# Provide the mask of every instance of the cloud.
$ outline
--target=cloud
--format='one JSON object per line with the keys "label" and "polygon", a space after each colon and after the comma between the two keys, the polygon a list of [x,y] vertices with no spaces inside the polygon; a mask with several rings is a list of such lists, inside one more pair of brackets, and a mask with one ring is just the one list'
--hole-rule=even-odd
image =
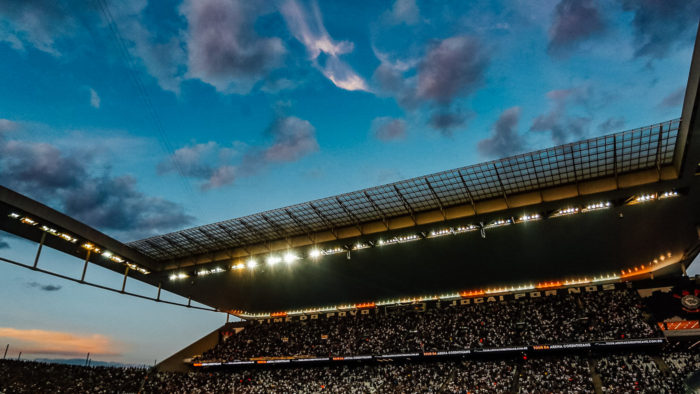
{"label": "cloud", "polygon": [[315,136],[315,128],[308,121],[292,116],[277,118],[269,128],[267,132],[274,137],[273,145],[264,150],[264,157],[267,161],[274,162],[289,162],[296,161],[303,157],[319,150],[319,146]]}
{"label": "cloud", "polygon": [[568,108],[571,104],[576,104],[586,106],[590,100],[592,94],[590,86],[585,85],[569,89],[553,90],[548,92],[547,96],[551,103],[551,109],[547,112],[535,118],[529,130],[542,132],[549,131],[552,139],[555,144],[562,144],[569,141],[582,138],[588,133],[590,124],[592,120],[590,116],[584,116],[570,115]]}
{"label": "cloud", "polygon": [[254,22],[260,11],[256,3],[242,0],[191,0],[185,2],[181,8],[181,12],[187,20],[188,76],[199,79],[214,86],[219,92],[244,94],[250,91],[257,81],[262,79],[273,69],[279,66],[286,51],[280,39],[276,37],[259,37],[254,28]]}
{"label": "cloud", "polygon": [[117,344],[109,337],[99,334],[89,334],[54,331],[35,329],[19,329],[7,327],[0,327],[0,337],[5,342],[12,342],[14,347],[25,354],[44,354],[74,356],[87,354],[105,356],[116,356],[121,355],[121,350]]}
{"label": "cloud", "polygon": [[56,46],[56,40],[61,37],[72,33],[76,24],[70,12],[65,9],[65,3],[48,0],[27,1],[23,0],[10,0],[0,2],[0,41],[8,42],[15,50],[25,50],[28,45],[55,56],[59,56],[60,52]]}
{"label": "cloud", "polygon": [[1,238],[0,239],[0,249],[9,249],[10,247],[10,246],[6,241]]}
{"label": "cloud", "polygon": [[377,117],[372,122],[371,129],[374,137],[382,141],[401,140],[405,138],[407,125],[405,120],[396,118],[386,117]]}
{"label": "cloud", "polygon": [[4,133],[8,133],[16,130],[20,127],[19,123],[6,119],[0,118],[0,138],[2,138]]}
{"label": "cloud", "polygon": [[[273,138],[270,143],[262,146],[237,149],[222,147],[214,141],[186,146],[177,150],[171,155],[158,164],[158,174],[181,173],[185,176],[201,181],[200,186],[201,190],[208,190],[230,185],[239,177],[249,176],[259,171],[273,163],[296,161],[320,149],[315,134],[315,128],[308,121],[292,116],[280,116],[273,121],[265,132]],[[233,162],[238,156],[242,157],[238,163]]]}
{"label": "cloud", "polygon": [[177,149],[174,153],[159,163],[157,167],[159,174],[175,173],[179,173],[184,176],[202,180],[201,189],[206,190],[223,186],[233,183],[236,173],[236,168],[225,164],[230,158],[236,154],[235,150],[230,148],[221,147],[216,143],[211,141],[206,143],[190,145]]}
{"label": "cloud", "polygon": [[598,130],[602,132],[613,132],[620,131],[624,126],[626,122],[623,117],[610,117],[603,122],[598,126]]}
{"label": "cloud", "polygon": [[59,285],[50,285],[52,284],[45,285],[32,281],[34,282],[30,282],[26,283],[26,286],[29,287],[34,288],[38,288],[43,291],[51,292],[60,290],[63,287]]}
{"label": "cloud", "polygon": [[419,22],[420,18],[420,13],[415,0],[396,0],[391,10],[386,13],[385,17],[388,22],[395,25],[400,24],[413,25]]}
{"label": "cloud", "polygon": [[549,33],[549,42],[548,49],[550,53],[557,54],[561,54],[576,47],[580,42],[599,34],[605,30],[605,24],[602,17],[593,0],[562,0],[556,5]]}
{"label": "cloud", "polygon": [[664,97],[662,101],[659,103],[659,107],[668,108],[678,108],[682,106],[685,96],[685,92],[686,90],[684,86],[675,90],[668,95]]}
{"label": "cloud", "polygon": [[135,180],[131,175],[112,176],[107,169],[99,173],[93,171],[95,159],[91,154],[80,151],[64,152],[52,144],[0,139],[0,182],[5,186],[38,199],[81,221],[105,231],[112,231],[117,236],[132,239],[164,232],[189,224],[194,219],[185,213],[182,206],[162,198],[146,196],[137,189]]}
{"label": "cloud", "polygon": [[698,15],[700,15],[700,2],[694,1],[626,0],[622,0],[623,10],[634,13],[633,24],[635,35],[635,57],[647,57],[651,59],[659,59],[664,57],[674,48],[678,45],[691,43],[698,24]]}
{"label": "cloud", "polygon": [[98,108],[100,107],[100,103],[101,101],[99,96],[96,91],[92,88],[89,88],[90,96],[90,105],[94,108]]}
{"label": "cloud", "polygon": [[520,107],[515,106],[504,110],[492,127],[490,137],[482,140],[478,143],[478,150],[484,156],[500,158],[512,155],[525,149],[525,140],[518,134],[517,127],[521,111]]}
{"label": "cloud", "polygon": [[453,130],[464,125],[468,117],[458,112],[440,111],[432,114],[428,122],[430,126],[437,130],[441,131],[445,135],[450,135]]}
{"label": "cloud", "polygon": [[336,86],[342,89],[350,91],[370,91],[364,79],[358,74],[347,63],[340,59],[341,55],[352,52],[354,48],[353,43],[348,41],[335,41],[329,34],[324,26],[320,9],[315,1],[311,3],[310,10],[304,10],[297,0],[286,0],[281,4],[280,9],[289,30],[294,37],[305,46],[313,65]]}
{"label": "cloud", "polygon": [[482,83],[487,66],[490,58],[478,40],[468,36],[455,36],[443,40],[430,49],[419,65],[418,72],[417,97],[426,100],[430,100],[440,104],[450,104],[453,99],[470,94]]}

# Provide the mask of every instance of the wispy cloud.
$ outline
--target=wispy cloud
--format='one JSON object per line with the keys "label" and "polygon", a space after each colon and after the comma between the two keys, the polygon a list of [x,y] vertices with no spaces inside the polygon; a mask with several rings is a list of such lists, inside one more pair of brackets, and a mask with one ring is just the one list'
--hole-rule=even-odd
{"label": "wispy cloud", "polygon": [[187,0],[180,9],[188,22],[187,39],[188,76],[199,79],[214,86],[219,92],[244,94],[249,92],[253,86],[273,69],[281,65],[286,50],[281,40],[276,37],[260,37],[254,29],[254,23],[261,10],[260,3],[240,0],[203,0],[191,1]]}
{"label": "wispy cloud", "polygon": [[478,142],[478,149],[481,154],[488,157],[499,158],[511,155],[522,151],[525,147],[525,140],[518,134],[517,127],[521,111],[519,107],[512,107],[503,111],[493,126],[489,137]]}
{"label": "wispy cloud", "polygon": [[34,281],[30,282],[26,282],[26,286],[32,288],[37,288],[43,291],[51,292],[60,290],[63,287],[59,285],[54,285],[50,284],[44,285]]}
{"label": "wispy cloud", "polygon": [[568,89],[552,90],[547,93],[547,97],[550,101],[550,109],[546,112],[536,117],[530,127],[530,131],[546,132],[550,132],[552,140],[555,144],[562,144],[571,140],[583,138],[589,131],[590,124],[593,119],[589,116],[573,115],[569,113],[569,108],[572,104],[576,104],[586,106],[591,99],[592,91],[591,87],[587,85],[583,85]]}
{"label": "wispy cloud", "polygon": [[652,59],[659,59],[665,56],[677,45],[682,43],[691,44],[698,24],[698,17],[700,13],[700,2],[694,1],[670,1],[648,0],[622,0],[623,9],[634,14],[632,23],[635,34],[635,56],[640,57],[646,57]]}
{"label": "wispy cloud", "polygon": [[592,0],[561,0],[555,7],[554,14],[549,32],[549,44],[548,49],[551,54],[560,55],[566,53],[575,48],[581,42],[603,32],[606,26],[601,14],[597,7],[597,3]]}
{"label": "wispy cloud", "polygon": [[399,24],[414,25],[420,21],[420,11],[416,3],[416,0],[395,0],[395,1],[391,9],[385,15],[385,19],[391,24]]}
{"label": "wispy cloud", "polygon": [[401,140],[405,138],[407,125],[405,120],[403,119],[387,117],[378,117],[373,120],[371,127],[373,135],[378,139],[382,141],[390,141]]}
{"label": "wispy cloud", "polygon": [[75,356],[89,353],[93,355],[108,356],[112,356],[121,355],[122,349],[112,339],[106,336],[98,334],[92,334],[76,333],[35,329],[19,329],[7,327],[0,327],[0,337],[5,342],[9,342],[13,343],[13,347],[26,354]]}
{"label": "wispy cloud", "polygon": [[205,143],[190,145],[177,149],[174,153],[159,163],[157,172],[164,174],[174,173],[179,170],[183,175],[201,181],[200,188],[204,190],[209,190],[232,184],[237,178],[254,174],[271,164],[276,163],[297,161],[319,150],[315,128],[309,121],[292,116],[280,116],[275,118],[267,129],[266,134],[271,137],[272,141],[266,145],[235,149],[222,147],[217,143],[212,141]]}
{"label": "wispy cloud", "polygon": [[94,172],[95,156],[87,149],[63,149],[53,144],[42,142],[34,142],[5,138],[0,133],[0,184],[38,199],[43,202],[58,209],[75,218],[105,231],[112,231],[113,235],[131,239],[164,232],[190,223],[192,219],[180,205],[162,198],[147,196],[137,189],[137,180],[131,175],[114,176],[107,170]]}
{"label": "wispy cloud", "polygon": [[[342,55],[353,51],[354,45],[351,41],[337,41],[332,38],[324,26],[320,9],[317,2],[313,1],[310,6],[310,10],[305,10],[297,0],[286,0],[281,4],[280,11],[284,18],[289,30],[295,38],[305,46],[314,66],[337,87],[350,91],[369,91],[369,87],[363,78],[348,64],[339,58]],[[321,54],[325,55],[322,59]]]}
{"label": "wispy cloud", "polygon": [[89,88],[90,96],[90,105],[94,108],[100,108],[101,99],[100,98],[98,94],[93,88]]}

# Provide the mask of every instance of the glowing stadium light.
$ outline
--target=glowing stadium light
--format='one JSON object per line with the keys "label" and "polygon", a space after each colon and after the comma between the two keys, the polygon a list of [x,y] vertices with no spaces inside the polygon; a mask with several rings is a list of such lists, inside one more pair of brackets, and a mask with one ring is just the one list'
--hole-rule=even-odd
{"label": "glowing stadium light", "polygon": [[309,257],[313,259],[315,259],[319,258],[322,254],[320,250],[316,248],[314,248],[309,251]]}
{"label": "glowing stadium light", "polygon": [[658,196],[659,199],[662,199],[676,197],[678,196],[678,192],[676,191],[666,191]]}
{"label": "glowing stadium light", "polygon": [[16,213],[13,212],[8,215],[11,218],[16,219],[20,217],[22,215],[20,215]]}
{"label": "glowing stadium light", "polygon": [[269,266],[273,266],[281,262],[283,260],[278,256],[271,255],[266,258],[266,262]]}
{"label": "glowing stadium light", "polygon": [[26,216],[21,219],[20,218],[20,222],[34,226],[38,224],[39,223],[30,218]]}
{"label": "glowing stadium light", "polygon": [[170,279],[173,280],[177,280],[184,279],[189,277],[190,276],[184,273],[176,273],[178,274],[174,274],[170,275]]}
{"label": "glowing stadium light", "polygon": [[285,263],[290,264],[299,259],[301,259],[299,257],[291,252],[288,252],[284,254],[283,259]]}
{"label": "glowing stadium light", "polygon": [[556,217],[573,215],[579,213],[580,209],[577,207],[566,207],[568,208],[563,208],[558,210],[550,216],[552,217]]}
{"label": "glowing stadium light", "polygon": [[455,228],[454,227],[454,232],[457,233],[462,233],[466,232],[475,231],[479,229],[479,226],[478,226],[471,224],[467,226],[459,226]]}
{"label": "glowing stadium light", "polygon": [[370,244],[362,242],[359,242],[352,246],[353,251],[354,250],[359,250],[363,249],[371,247],[370,246]]}
{"label": "glowing stadium light", "polygon": [[323,249],[320,251],[322,255],[330,255],[335,254],[344,253],[347,251],[343,248],[339,247],[333,247],[335,248]]}
{"label": "glowing stadium light", "polygon": [[110,251],[104,250],[106,251],[102,252],[102,256],[107,258],[111,258],[113,255]]}
{"label": "glowing stadium light", "polygon": [[504,226],[512,224],[512,220],[510,219],[499,219],[485,226],[485,228],[489,228],[498,227]]}
{"label": "glowing stadium light", "polygon": [[435,230],[431,231],[428,235],[429,238],[439,237],[454,234],[454,230],[451,228],[447,228],[445,229]]}
{"label": "glowing stadium light", "polygon": [[410,234],[412,235],[402,236],[397,236],[387,240],[380,240],[378,241],[378,245],[382,246],[400,243],[403,243],[416,241],[421,239],[421,237],[415,234]]}
{"label": "glowing stadium light", "polygon": [[633,201],[630,202],[630,204],[635,204],[647,202],[655,200],[657,196],[655,192],[651,194],[646,194],[640,195],[635,197]]}
{"label": "glowing stadium light", "polygon": [[224,272],[224,270],[223,269],[219,267],[215,267],[215,268],[207,270],[208,269],[203,269],[197,272],[196,273],[197,276],[204,276],[216,273]]}
{"label": "glowing stadium light", "polygon": [[600,202],[596,203],[589,204],[584,208],[583,212],[586,212],[598,210],[610,208],[613,205],[609,202]]}
{"label": "glowing stadium light", "polygon": [[533,221],[541,219],[541,216],[538,214],[533,214],[531,215],[524,215],[521,217],[520,217],[518,221],[520,222],[524,222]]}
{"label": "glowing stadium light", "polygon": [[246,265],[248,269],[252,269],[251,270],[256,268],[258,264],[256,260],[252,258],[251,258],[247,261]]}

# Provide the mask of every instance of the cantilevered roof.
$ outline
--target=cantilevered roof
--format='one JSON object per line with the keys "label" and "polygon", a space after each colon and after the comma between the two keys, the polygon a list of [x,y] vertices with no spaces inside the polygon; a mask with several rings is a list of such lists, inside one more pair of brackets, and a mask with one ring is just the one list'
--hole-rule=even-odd
{"label": "cantilevered roof", "polygon": [[326,231],[378,221],[387,222],[391,217],[408,216],[414,219],[417,213],[448,208],[496,198],[506,198],[512,195],[649,169],[659,169],[673,163],[680,122],[680,118],[656,124],[497,160],[459,168],[281,208],[140,240],[127,244],[153,260],[166,261],[196,255],[201,255],[232,248],[243,248],[250,245],[267,243],[296,236]]}

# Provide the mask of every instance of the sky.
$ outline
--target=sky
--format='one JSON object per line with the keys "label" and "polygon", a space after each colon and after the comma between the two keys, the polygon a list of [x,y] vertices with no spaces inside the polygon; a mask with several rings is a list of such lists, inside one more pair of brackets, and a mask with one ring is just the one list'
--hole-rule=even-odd
{"label": "sky", "polygon": [[[677,118],[680,113],[700,11],[700,3],[681,0],[436,1],[404,0],[377,1],[227,0],[146,1],[0,0],[0,184],[29,196],[125,242],[394,181]],[[4,264],[0,266],[0,297],[7,301],[0,310],[0,345],[10,343],[10,355],[70,357],[91,353],[95,359],[148,364],[164,358],[223,324],[226,317],[112,294]],[[37,246],[0,231],[0,256],[31,262]],[[40,264],[61,273],[80,275],[81,263],[54,251],[46,251]],[[118,287],[120,276],[92,266],[86,279]],[[152,295],[156,290],[132,281],[126,289]]]}

